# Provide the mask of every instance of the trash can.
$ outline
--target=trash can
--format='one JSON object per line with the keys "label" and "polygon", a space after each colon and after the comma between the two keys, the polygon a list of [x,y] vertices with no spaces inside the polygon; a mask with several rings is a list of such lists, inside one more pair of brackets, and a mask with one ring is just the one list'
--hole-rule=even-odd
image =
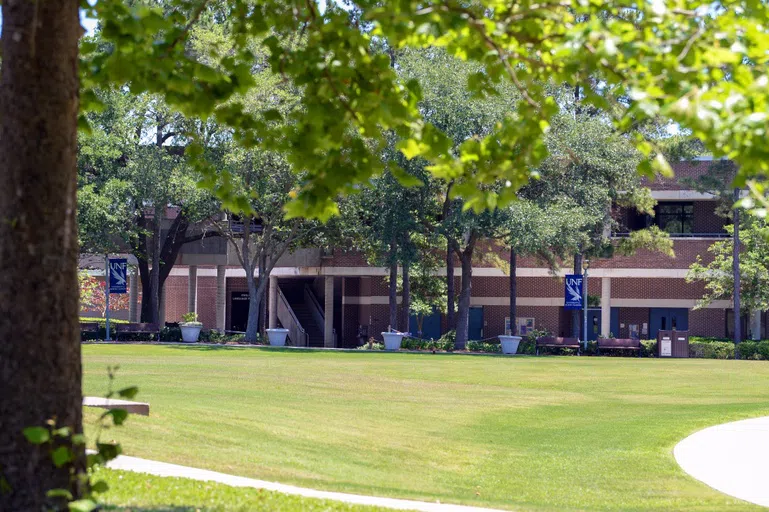
{"label": "trash can", "polygon": [[659,330],[657,337],[657,356],[661,358],[671,357],[674,358],[689,358],[689,335],[688,331],[665,330]]}

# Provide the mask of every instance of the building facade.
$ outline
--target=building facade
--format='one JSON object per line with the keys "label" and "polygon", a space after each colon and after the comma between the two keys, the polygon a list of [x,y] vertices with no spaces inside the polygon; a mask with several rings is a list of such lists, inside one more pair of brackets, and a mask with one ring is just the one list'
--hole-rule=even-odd
{"label": "building facade", "polygon": [[[730,337],[734,321],[730,301],[717,301],[702,309],[694,308],[704,292],[704,284],[684,281],[688,268],[700,256],[705,263],[711,258],[708,248],[718,239],[728,236],[724,228],[728,220],[716,213],[717,201],[713,196],[693,190],[686,180],[704,174],[712,162],[704,160],[675,165],[676,179],[661,179],[647,184],[658,203],[655,217],[617,209],[618,230],[611,235],[616,238],[655,223],[672,237],[675,257],[643,250],[633,255],[590,259],[588,271],[588,292],[596,306],[588,310],[588,339],[611,335],[624,338],[655,338],[658,330],[672,329],[689,330],[692,335]],[[361,255],[342,247],[326,253],[318,249],[302,249],[281,258],[271,276],[265,315],[270,325],[289,327],[291,340],[297,345],[353,347],[368,337],[380,338],[389,321],[387,269],[368,265]],[[245,331],[248,297],[245,275],[224,239],[213,238],[185,246],[164,286],[162,316],[168,322],[177,322],[187,311],[196,311],[206,328],[234,331]],[[523,332],[536,329],[567,336],[572,332],[572,313],[564,309],[564,286],[562,276],[570,272],[568,261],[557,276],[531,258],[518,258],[517,318],[513,320]],[[469,339],[492,338],[509,329],[509,277],[483,257],[483,251],[497,251],[506,260],[510,253],[491,244],[480,244],[473,270]],[[744,333],[755,338],[765,337],[765,314],[757,312],[743,320]],[[424,320],[423,337],[437,337],[448,329],[443,315],[436,314]],[[461,270],[458,264],[455,269],[458,290]],[[135,321],[138,309],[134,303],[131,309]],[[141,293],[133,293],[133,301],[139,301]],[[409,330],[417,331],[412,318]]]}

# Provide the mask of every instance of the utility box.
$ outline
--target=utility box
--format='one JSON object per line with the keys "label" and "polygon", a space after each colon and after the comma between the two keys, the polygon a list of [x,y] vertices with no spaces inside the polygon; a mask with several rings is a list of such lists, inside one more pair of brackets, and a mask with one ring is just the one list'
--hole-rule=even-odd
{"label": "utility box", "polygon": [[689,358],[689,335],[688,331],[664,330],[659,330],[657,337],[657,356],[661,358],[671,357],[674,358]]}

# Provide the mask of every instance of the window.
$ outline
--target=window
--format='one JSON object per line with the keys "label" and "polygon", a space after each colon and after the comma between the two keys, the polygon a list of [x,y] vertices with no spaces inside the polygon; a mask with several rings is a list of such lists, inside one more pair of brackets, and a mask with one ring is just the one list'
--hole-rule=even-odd
{"label": "window", "polygon": [[670,234],[679,234],[692,233],[694,208],[693,203],[660,203],[657,208],[656,221],[657,225],[664,231]]}

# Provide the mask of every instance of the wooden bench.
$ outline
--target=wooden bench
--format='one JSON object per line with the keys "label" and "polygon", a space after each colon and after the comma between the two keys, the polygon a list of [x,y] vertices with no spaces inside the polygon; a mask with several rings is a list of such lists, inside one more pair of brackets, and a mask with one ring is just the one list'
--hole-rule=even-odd
{"label": "wooden bench", "polygon": [[580,352],[581,346],[578,338],[552,337],[542,337],[536,339],[536,354],[539,355],[540,348],[569,348],[576,349],[579,356]]}
{"label": "wooden bench", "polygon": [[639,339],[631,339],[599,338],[597,341],[598,354],[603,349],[623,350],[636,351],[639,358],[641,354],[641,344]]}
{"label": "wooden bench", "polygon": [[80,324],[81,340],[84,334],[94,334],[98,338],[99,330],[99,322],[81,322]]}
{"label": "wooden bench", "polygon": [[116,340],[120,340],[121,334],[147,334],[155,336],[159,339],[159,329],[157,324],[151,323],[118,323],[116,326]]}

